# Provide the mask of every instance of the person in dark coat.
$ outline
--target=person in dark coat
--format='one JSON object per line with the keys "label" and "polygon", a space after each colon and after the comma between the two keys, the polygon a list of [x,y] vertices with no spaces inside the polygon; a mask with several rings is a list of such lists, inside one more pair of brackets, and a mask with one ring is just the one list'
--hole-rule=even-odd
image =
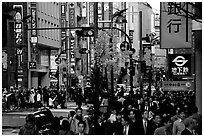
{"label": "person in dark coat", "polygon": [[193,117],[189,117],[185,119],[184,122],[185,128],[181,133],[181,135],[194,135],[197,133],[194,132],[196,128],[197,123],[196,119],[192,118]]}
{"label": "person in dark coat", "polygon": [[123,135],[135,135],[136,133],[135,127],[131,124],[130,125],[130,121],[128,117],[127,116],[123,116],[121,121],[123,126]]}
{"label": "person in dark coat", "polygon": [[114,123],[114,135],[123,135],[123,126],[121,121],[122,117],[122,113],[120,112],[119,111],[116,115],[116,121]]}
{"label": "person in dark coat", "polygon": [[42,90],[43,92],[43,100],[46,105],[49,106],[49,95],[48,90],[46,85],[45,88],[44,86]]}
{"label": "person in dark coat", "polygon": [[79,108],[80,107],[82,106],[83,99],[82,90],[80,88],[77,93],[76,106],[77,104]]}
{"label": "person in dark coat", "polygon": [[70,127],[69,122],[68,120],[63,120],[61,125],[61,129],[59,130],[58,135],[72,135],[74,134],[70,131]]}
{"label": "person in dark coat", "polygon": [[97,120],[97,122],[96,120],[90,129],[90,130],[89,134],[92,135],[105,135],[106,133],[105,134],[106,130],[106,124],[104,120],[105,116],[104,118],[104,113],[100,112],[99,112],[99,116]]}
{"label": "person in dark coat", "polygon": [[35,124],[35,116],[32,114],[28,114],[26,117],[26,121],[25,125],[24,125],[20,128],[19,135],[38,135],[38,133],[39,133],[36,125]]}
{"label": "person in dark coat", "polygon": [[148,111],[144,111],[142,115],[142,119],[140,119],[136,121],[136,126],[137,124],[135,131],[136,131],[136,135],[153,135],[154,133],[155,128],[153,126],[152,121],[150,121],[148,120],[149,116],[149,112]]}

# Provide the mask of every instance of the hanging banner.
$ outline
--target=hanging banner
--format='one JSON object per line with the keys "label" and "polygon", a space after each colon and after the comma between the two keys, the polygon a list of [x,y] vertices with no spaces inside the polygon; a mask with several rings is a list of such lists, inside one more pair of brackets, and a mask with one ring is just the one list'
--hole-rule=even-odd
{"label": "hanging banner", "polygon": [[183,10],[192,12],[192,9],[190,5],[188,5],[188,7],[186,2],[161,2],[161,8],[160,6],[161,12],[160,11],[161,18],[160,16],[161,32],[161,48],[191,48],[192,35],[191,30],[192,32],[192,20],[187,16],[188,14],[188,12],[183,12],[185,11]]}

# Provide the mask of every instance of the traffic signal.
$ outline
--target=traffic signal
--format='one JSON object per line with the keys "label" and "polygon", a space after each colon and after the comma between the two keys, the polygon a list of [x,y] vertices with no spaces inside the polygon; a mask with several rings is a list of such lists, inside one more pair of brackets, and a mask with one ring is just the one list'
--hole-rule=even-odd
{"label": "traffic signal", "polygon": [[127,74],[127,69],[123,67],[121,67],[121,75],[124,76]]}
{"label": "traffic signal", "polygon": [[75,32],[77,36],[82,37],[93,37],[94,35],[94,29],[93,29],[89,27],[85,27],[80,30],[76,30]]}
{"label": "traffic signal", "polygon": [[160,73],[158,71],[156,74],[156,81],[160,81]]}
{"label": "traffic signal", "polygon": [[145,40],[147,42],[151,42],[151,39],[147,33],[146,36],[147,37],[142,37],[142,40]]}
{"label": "traffic signal", "polygon": [[87,48],[81,48],[79,51],[80,54],[88,54],[88,52]]}
{"label": "traffic signal", "polygon": [[63,77],[66,77],[67,72],[67,68],[65,67],[62,68],[63,73]]}
{"label": "traffic signal", "polygon": [[141,62],[141,73],[146,73],[146,63],[145,62]]}
{"label": "traffic signal", "polygon": [[135,67],[131,66],[133,67],[129,67],[129,74],[132,76],[136,75],[135,74]]}
{"label": "traffic signal", "polygon": [[121,51],[125,51],[130,49],[129,44],[127,41],[123,41],[120,45],[120,47]]}

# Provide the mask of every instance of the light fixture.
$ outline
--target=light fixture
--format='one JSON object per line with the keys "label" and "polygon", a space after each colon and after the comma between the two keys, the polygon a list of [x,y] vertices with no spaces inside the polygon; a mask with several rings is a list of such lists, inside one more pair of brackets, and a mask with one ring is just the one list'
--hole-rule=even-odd
{"label": "light fixture", "polygon": [[126,23],[127,23],[127,21],[125,17],[125,16],[120,15],[120,16],[117,17],[115,23],[119,24]]}

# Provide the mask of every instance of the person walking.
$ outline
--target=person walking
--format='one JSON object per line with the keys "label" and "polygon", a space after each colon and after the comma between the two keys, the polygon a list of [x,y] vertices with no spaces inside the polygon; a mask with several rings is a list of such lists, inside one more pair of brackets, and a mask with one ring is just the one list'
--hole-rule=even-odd
{"label": "person walking", "polygon": [[173,135],[181,135],[181,133],[185,128],[185,126],[183,122],[186,117],[186,115],[184,109],[180,109],[178,113],[179,115],[179,119],[174,122],[173,125],[173,132],[172,130]]}
{"label": "person walking", "polygon": [[195,131],[197,123],[196,119],[191,118],[193,117],[189,117],[187,118],[183,121],[185,126],[185,128],[181,133],[181,135],[195,135],[194,129]]}
{"label": "person walking", "polygon": [[71,122],[70,125],[70,130],[75,134],[79,133],[78,129],[78,125],[79,121],[84,121],[86,123],[85,132],[87,135],[89,132],[89,127],[87,119],[84,117],[82,113],[83,109],[81,108],[76,108],[76,113],[70,122]]}
{"label": "person walking", "polygon": [[70,130],[70,125],[68,120],[63,120],[61,126],[60,131],[59,129],[58,135],[73,135],[72,131],[71,133]]}
{"label": "person walking", "polygon": [[173,123],[173,119],[169,117],[166,117],[162,119],[162,124],[163,122],[164,126],[156,128],[155,132],[154,130],[154,135],[172,135],[172,129]]}
{"label": "person walking", "polygon": [[39,133],[36,125],[35,124],[35,116],[32,114],[28,114],[26,117],[26,123],[20,128],[19,135],[38,135],[38,133]]}
{"label": "person walking", "polygon": [[137,133],[135,134],[140,135],[153,135],[154,133],[154,131],[155,127],[154,129],[152,121],[148,120],[149,116],[149,112],[148,111],[144,111],[142,114],[142,119],[137,121],[136,124],[136,129],[135,129]]}

